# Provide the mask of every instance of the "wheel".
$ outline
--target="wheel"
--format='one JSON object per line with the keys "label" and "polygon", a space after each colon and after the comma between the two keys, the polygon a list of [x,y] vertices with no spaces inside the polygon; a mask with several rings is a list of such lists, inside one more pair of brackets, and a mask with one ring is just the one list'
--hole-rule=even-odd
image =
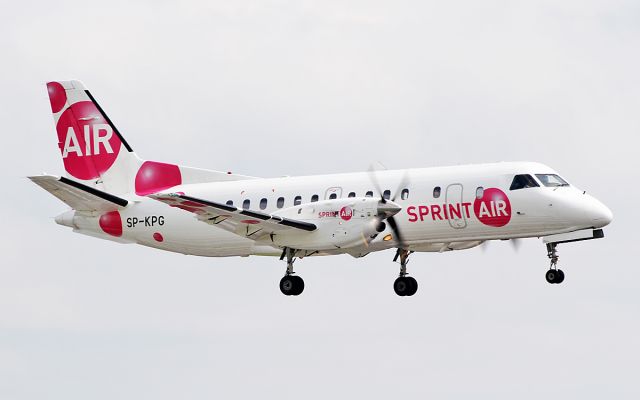
{"label": "wheel", "polygon": [[551,269],[546,272],[545,277],[548,283],[552,284],[556,283],[557,277],[558,275],[556,270]]}
{"label": "wheel", "polygon": [[304,290],[304,280],[299,276],[293,276],[292,278],[294,281],[294,293],[291,294],[295,296],[296,296],[301,294]]}
{"label": "wheel", "polygon": [[280,289],[282,293],[288,296],[296,296],[302,293],[304,289],[304,282],[302,278],[298,276],[289,275],[282,278],[280,282]]}
{"label": "wheel", "polygon": [[559,269],[556,272],[556,279],[555,283],[558,284],[562,283],[564,280],[565,276],[563,271]]}
{"label": "wheel", "polygon": [[418,288],[418,284],[415,278],[411,277],[405,277],[406,280],[409,285],[409,292],[405,295],[408,296],[412,296],[416,293]]}
{"label": "wheel", "polygon": [[[409,296],[412,294],[411,291],[411,285],[407,277],[398,277],[394,282],[394,289],[395,293],[399,296]],[[417,283],[416,285],[416,290],[417,288]]]}
{"label": "wheel", "polygon": [[296,285],[295,284],[294,276],[289,275],[282,278],[280,282],[280,289],[283,294],[289,296],[294,294],[295,292]]}

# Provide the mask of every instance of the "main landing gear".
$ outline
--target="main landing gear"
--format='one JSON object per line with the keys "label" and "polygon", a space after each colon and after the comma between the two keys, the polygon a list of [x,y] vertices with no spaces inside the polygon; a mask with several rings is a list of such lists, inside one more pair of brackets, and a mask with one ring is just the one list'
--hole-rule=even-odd
{"label": "main landing gear", "polygon": [[399,296],[410,296],[414,295],[417,291],[418,287],[418,283],[413,277],[407,276],[407,272],[406,267],[408,263],[408,258],[411,253],[410,251],[403,249],[398,249],[395,256],[393,260],[395,263],[400,257],[400,270],[399,277],[395,280],[393,285],[395,293]]}
{"label": "main landing gear", "polygon": [[557,268],[557,263],[559,258],[556,251],[557,243],[547,243],[548,256],[550,260],[550,269],[546,272],[545,277],[548,283],[553,284],[559,284],[563,282],[565,276],[562,270]]}
{"label": "main landing gear", "polygon": [[303,292],[304,288],[304,282],[302,278],[294,275],[293,266],[295,259],[295,249],[285,248],[280,259],[283,260],[286,256],[287,260],[287,267],[285,275],[281,280],[279,286],[281,291],[284,295],[291,296],[298,296]]}

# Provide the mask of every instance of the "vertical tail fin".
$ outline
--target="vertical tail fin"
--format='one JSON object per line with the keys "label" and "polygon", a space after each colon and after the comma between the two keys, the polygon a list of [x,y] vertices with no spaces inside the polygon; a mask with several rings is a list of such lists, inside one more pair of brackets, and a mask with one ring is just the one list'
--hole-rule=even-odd
{"label": "vertical tail fin", "polygon": [[146,196],[178,185],[207,182],[216,182],[247,179],[254,179],[252,177],[223,172],[200,169],[159,162],[141,160],[135,153],[91,94],[80,81],[72,81],[47,82],[48,92],[59,142],[59,146],[67,176],[89,187],[114,195]]}
{"label": "vertical tail fin", "polygon": [[132,149],[88,90],[78,81],[47,82],[47,87],[65,170],[69,176],[91,187],[95,187],[110,193],[131,193],[135,175],[142,162],[135,154]]}

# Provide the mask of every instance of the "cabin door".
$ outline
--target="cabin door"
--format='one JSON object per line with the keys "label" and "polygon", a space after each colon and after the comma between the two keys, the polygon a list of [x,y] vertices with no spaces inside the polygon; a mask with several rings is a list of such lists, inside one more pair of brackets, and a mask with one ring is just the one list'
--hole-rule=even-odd
{"label": "cabin door", "polygon": [[342,188],[340,187],[332,187],[328,189],[327,188],[325,195],[325,200],[327,200],[338,199],[342,197]]}
{"label": "cabin door", "polygon": [[444,206],[446,209],[444,213],[448,218],[450,226],[455,229],[462,229],[466,227],[467,223],[465,215],[465,210],[462,204],[463,202],[463,188],[462,184],[452,184],[447,187],[445,197],[445,204]]}

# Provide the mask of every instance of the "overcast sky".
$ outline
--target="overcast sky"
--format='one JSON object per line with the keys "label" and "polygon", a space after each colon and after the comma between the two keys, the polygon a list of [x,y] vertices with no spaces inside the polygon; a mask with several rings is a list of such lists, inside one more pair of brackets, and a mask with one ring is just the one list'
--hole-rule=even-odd
{"label": "overcast sky", "polygon": [[[640,4],[636,1],[249,1],[56,1],[0,1],[0,118],[4,141],[0,172],[5,188],[0,199],[0,399],[21,399],[362,398],[538,399],[543,398],[637,399],[640,350],[640,273],[637,254],[640,105]],[[307,286],[299,298],[284,297],[276,287],[286,267],[275,258],[204,259],[79,236],[52,221],[66,206],[23,177],[43,172],[60,174],[63,170],[44,83],[68,78],[83,80],[137,153],[143,158],[266,177],[366,170],[373,161],[400,168],[511,160],[539,161],[554,167],[569,181],[600,199],[612,209],[615,217],[603,240],[559,246],[560,265],[567,275],[563,285],[548,285],[543,276],[549,264],[541,241],[529,238],[516,253],[507,242],[448,254],[413,254],[409,269],[421,286],[416,296],[399,299],[391,288],[398,271],[391,250],[355,260],[349,256],[306,259],[295,265]]]}

